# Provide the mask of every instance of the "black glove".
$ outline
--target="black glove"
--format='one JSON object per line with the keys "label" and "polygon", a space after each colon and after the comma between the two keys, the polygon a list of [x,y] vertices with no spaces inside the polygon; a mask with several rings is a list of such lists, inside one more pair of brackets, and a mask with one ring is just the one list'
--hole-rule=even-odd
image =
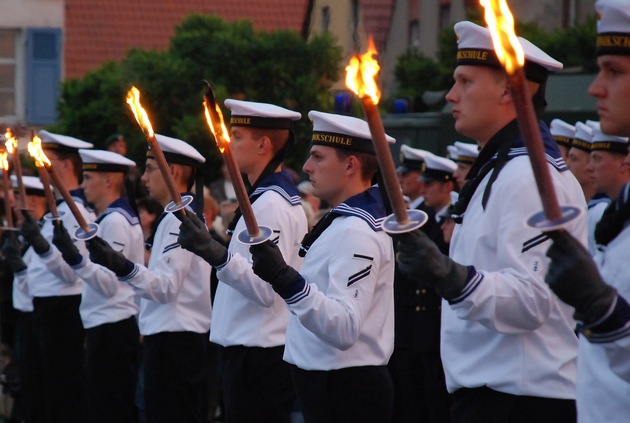
{"label": "black glove", "polygon": [[414,279],[423,284],[432,286],[439,295],[448,301],[459,296],[467,283],[469,271],[468,267],[458,264],[440,251],[435,243],[418,229],[411,232],[393,235],[394,240],[398,241],[398,252],[396,256],[400,271],[408,277]]}
{"label": "black glove", "polygon": [[250,246],[249,250],[252,255],[253,263],[252,268],[255,274],[265,281],[271,284],[274,291],[282,296],[290,288],[300,281],[304,281],[301,275],[294,269],[286,263],[279,248],[271,241],[269,240],[260,244]]}
{"label": "black glove", "polygon": [[33,248],[36,253],[40,255],[45,253],[49,250],[50,246],[48,242],[41,234],[39,226],[37,222],[26,212],[24,214],[24,221],[21,228],[21,232],[24,238]]}
{"label": "black glove", "polygon": [[6,262],[9,268],[15,273],[25,270],[27,267],[25,263],[22,258],[20,251],[20,245],[17,236],[14,232],[10,231],[6,231],[2,247],[2,251]]}
{"label": "black glove", "polygon": [[78,264],[82,261],[82,257],[79,251],[73,242],[69,234],[60,220],[54,227],[53,243],[58,249],[60,251],[65,262],[72,266]]}
{"label": "black glove", "polygon": [[608,312],[617,294],[614,288],[604,282],[591,256],[581,243],[564,230],[560,230],[548,233],[553,242],[547,253],[551,260],[548,272],[545,277],[545,281],[556,295],[564,302],[574,307],[575,311],[574,315],[575,319],[586,324],[596,322]]}
{"label": "black glove", "polygon": [[85,242],[90,253],[90,260],[93,262],[103,266],[114,272],[119,277],[123,277],[129,275],[134,270],[135,264],[127,259],[123,254],[112,249],[110,245],[99,237],[97,236]]}
{"label": "black glove", "polygon": [[191,213],[184,214],[182,213],[177,215],[181,222],[179,229],[178,241],[181,247],[192,252],[202,258],[211,265],[215,267],[224,264],[228,258],[228,252],[226,248],[212,237],[205,225],[195,214]]}

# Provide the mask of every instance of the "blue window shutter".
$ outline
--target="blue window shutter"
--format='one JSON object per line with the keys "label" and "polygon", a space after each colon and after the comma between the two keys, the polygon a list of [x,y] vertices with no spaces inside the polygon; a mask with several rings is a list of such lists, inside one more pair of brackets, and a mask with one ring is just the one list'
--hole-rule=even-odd
{"label": "blue window shutter", "polygon": [[61,77],[61,29],[55,28],[27,28],[26,68],[27,72],[26,78],[27,84],[26,115],[27,123],[43,125],[54,123],[57,118],[57,102],[59,97]]}

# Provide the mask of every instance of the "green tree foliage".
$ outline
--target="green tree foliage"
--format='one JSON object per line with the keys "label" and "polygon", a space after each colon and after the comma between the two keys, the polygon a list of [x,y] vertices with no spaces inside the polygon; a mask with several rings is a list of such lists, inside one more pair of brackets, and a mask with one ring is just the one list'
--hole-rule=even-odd
{"label": "green tree foliage", "polygon": [[[143,164],[146,142],[125,101],[125,94],[132,85],[136,85],[142,93],[141,102],[148,112],[156,132],[185,139],[199,149],[208,161],[204,171],[208,180],[218,176],[222,160],[208,129],[203,113],[203,79],[208,80],[213,86],[217,99],[222,105],[224,98],[236,98],[277,104],[301,112],[303,117],[296,128],[298,142],[288,160],[290,166],[298,170],[305,157],[310,126],[306,115],[311,109],[328,110],[330,102],[329,88],[341,75],[341,50],[330,36],[315,37],[307,42],[294,31],[261,32],[254,29],[249,21],[229,23],[211,15],[191,15],[178,26],[166,52],[132,50],[123,61],[108,63],[79,79],[68,80],[63,83],[59,111],[61,120],[51,129],[94,142],[97,147],[113,132],[123,133],[127,137],[131,158]],[[224,115],[229,117],[229,110],[223,109]]]}
{"label": "green tree foliage", "polygon": [[[444,31],[439,35],[437,59],[427,57],[417,50],[409,50],[398,57],[395,69],[395,77],[398,88],[396,96],[410,98],[413,105],[413,111],[424,111],[429,108],[422,100],[422,94],[429,90],[434,91],[448,90],[452,84],[452,73],[454,68],[457,48],[456,37],[452,28]],[[595,72],[596,68],[595,42],[596,36],[596,21],[594,16],[587,19],[584,23],[567,29],[558,29],[550,32],[545,30],[536,23],[516,23],[516,33],[531,41],[553,57],[562,62],[565,68],[578,68],[584,72]],[[483,16],[477,16],[472,19],[477,23],[483,25]]]}

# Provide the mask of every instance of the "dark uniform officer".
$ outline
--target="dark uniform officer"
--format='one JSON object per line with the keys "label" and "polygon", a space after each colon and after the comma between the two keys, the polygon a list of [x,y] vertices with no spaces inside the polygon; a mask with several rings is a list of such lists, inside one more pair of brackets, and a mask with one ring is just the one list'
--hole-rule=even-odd
{"label": "dark uniform officer", "polygon": [[[440,355],[440,335],[441,299],[430,286],[420,283],[417,278],[409,277],[400,272],[396,265],[394,281],[395,309],[395,347],[388,366],[391,373],[394,386],[394,422],[449,422],[448,412],[449,404]],[[424,158],[434,155],[427,151],[402,145],[401,150],[401,162],[397,170],[404,194],[409,195],[413,190],[403,184],[419,183],[426,191],[424,180],[420,180],[426,167]],[[443,254],[448,254],[448,247],[436,218],[435,208],[426,205],[423,196],[413,198],[408,208],[415,208],[427,212],[428,220],[421,230],[437,244]],[[408,177],[416,179],[413,181],[404,181]]]}

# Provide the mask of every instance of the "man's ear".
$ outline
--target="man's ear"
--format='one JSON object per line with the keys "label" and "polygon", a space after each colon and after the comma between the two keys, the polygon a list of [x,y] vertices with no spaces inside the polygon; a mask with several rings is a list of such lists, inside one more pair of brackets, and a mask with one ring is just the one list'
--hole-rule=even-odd
{"label": "man's ear", "polygon": [[353,174],[357,172],[360,172],[360,162],[357,157],[353,155],[349,155],[346,159],[346,168],[345,170],[347,174]]}
{"label": "man's ear", "polygon": [[264,135],[257,140],[257,152],[259,155],[263,155],[267,153],[268,151],[272,151],[273,146],[269,137],[265,135]]}

